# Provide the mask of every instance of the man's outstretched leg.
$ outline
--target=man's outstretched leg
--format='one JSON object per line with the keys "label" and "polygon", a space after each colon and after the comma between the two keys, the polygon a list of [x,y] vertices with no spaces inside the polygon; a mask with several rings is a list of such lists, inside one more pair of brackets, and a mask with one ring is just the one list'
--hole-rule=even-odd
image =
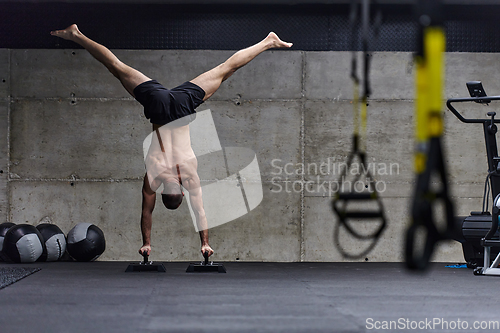
{"label": "man's outstretched leg", "polygon": [[59,37],[64,39],[73,41],[86,49],[90,54],[104,65],[113,75],[119,79],[127,91],[134,97],[133,91],[135,87],[144,82],[152,80],[150,78],[120,61],[111,51],[104,46],[88,38],[79,31],[77,25],[74,24],[63,30],[52,31],[51,35]]}
{"label": "man's outstretched leg", "polygon": [[293,44],[281,41],[275,33],[271,32],[264,40],[252,46],[237,52],[226,61],[220,65],[209,71],[204,73],[190,81],[202,88],[205,92],[204,100],[206,100],[212,96],[220,86],[222,82],[229,78],[235,71],[248,63],[261,53],[269,49],[276,48],[290,48]]}

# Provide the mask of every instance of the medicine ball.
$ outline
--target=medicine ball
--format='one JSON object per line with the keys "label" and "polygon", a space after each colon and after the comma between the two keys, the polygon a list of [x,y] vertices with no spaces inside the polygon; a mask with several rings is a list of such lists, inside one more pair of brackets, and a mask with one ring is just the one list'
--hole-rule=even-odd
{"label": "medicine ball", "polygon": [[1,251],[3,247],[3,243],[5,235],[10,228],[16,224],[8,222],[7,222],[5,223],[1,223],[0,226],[0,251]]}
{"label": "medicine ball", "polygon": [[13,223],[8,222],[0,224],[0,262],[8,260],[8,258],[6,258],[2,251],[3,245],[3,243],[5,235],[10,228],[16,224]]}
{"label": "medicine ball", "polygon": [[44,244],[46,248],[46,255],[41,255],[40,261],[59,261],[64,254],[66,250],[66,238],[64,234],[59,227],[53,224],[47,223],[42,223],[36,227],[43,236]]}
{"label": "medicine ball", "polygon": [[43,237],[35,226],[27,224],[20,224],[11,227],[6,233],[3,244],[3,253],[12,261],[19,263],[35,262],[41,257],[45,250],[44,247]]}
{"label": "medicine ball", "polygon": [[105,238],[102,230],[95,225],[88,223],[80,223],[70,230],[67,236],[67,250],[71,257],[77,261],[92,261],[98,258],[105,250]]}

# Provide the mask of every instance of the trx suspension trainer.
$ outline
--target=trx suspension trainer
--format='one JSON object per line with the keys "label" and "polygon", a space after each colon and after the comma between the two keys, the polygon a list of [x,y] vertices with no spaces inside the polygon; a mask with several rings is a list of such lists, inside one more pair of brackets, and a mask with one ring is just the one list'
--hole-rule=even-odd
{"label": "trx suspension trainer", "polygon": [[[353,99],[354,128],[352,138],[352,149],[347,159],[346,166],[343,170],[338,181],[339,189],[331,203],[338,220],[334,230],[334,243],[342,255],[346,258],[354,259],[363,257],[373,249],[386,226],[386,220],[381,199],[374,185],[375,181],[370,173],[366,160],[366,131],[368,98],[371,92],[369,78],[370,55],[368,51],[370,8],[370,0],[362,0],[362,38],[363,60],[363,93],[360,102],[359,93],[360,80],[357,75],[356,32],[358,1],[351,1],[350,23],[352,30],[352,43],[351,78],[354,86]],[[347,233],[359,240],[371,241],[369,246],[355,253],[346,250],[340,243],[340,227],[346,228]],[[350,171],[357,159],[359,168],[350,184],[348,190],[343,189]],[[374,30],[376,35],[381,22],[381,14],[378,10],[374,19]],[[368,204],[371,209],[351,207]],[[370,222],[369,231],[360,232],[359,229],[363,229]],[[364,184],[361,189],[355,184]]]}
{"label": "trx suspension trainer", "polygon": [[[424,270],[428,265],[437,242],[442,240],[451,239],[454,226],[453,206],[449,196],[445,161],[443,156],[442,143],[443,130],[442,99],[444,68],[444,55],[446,40],[444,31],[441,25],[442,20],[441,16],[440,0],[419,0],[420,43],[418,52],[415,57],[416,71],[416,145],[414,161],[415,165],[416,180],[411,209],[411,222],[406,234],[405,256],[407,268],[417,270]],[[436,215],[444,215],[442,226],[438,227]],[[438,207],[442,210],[437,214]]]}

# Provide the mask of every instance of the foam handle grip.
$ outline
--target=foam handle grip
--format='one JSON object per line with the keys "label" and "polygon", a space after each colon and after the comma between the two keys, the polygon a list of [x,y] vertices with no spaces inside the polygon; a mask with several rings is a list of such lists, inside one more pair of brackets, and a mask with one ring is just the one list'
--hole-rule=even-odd
{"label": "foam handle grip", "polygon": [[206,251],[203,253],[204,259],[205,257],[204,265],[208,265],[208,251]]}
{"label": "foam handle grip", "polygon": [[377,197],[376,193],[339,193],[338,195],[338,199],[343,200],[369,200],[376,199]]}

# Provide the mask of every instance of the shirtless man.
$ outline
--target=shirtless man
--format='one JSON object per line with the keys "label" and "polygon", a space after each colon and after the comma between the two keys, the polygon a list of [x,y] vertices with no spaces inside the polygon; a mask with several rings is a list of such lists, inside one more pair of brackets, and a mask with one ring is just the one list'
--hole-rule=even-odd
{"label": "shirtless man", "polygon": [[[213,95],[224,81],[230,77],[236,70],[244,66],[261,53],[272,48],[290,48],[292,44],[281,41],[276,34],[272,32],[262,41],[248,48],[238,51],[223,63],[191,80],[173,89],[166,89],[156,81],[120,61],[110,50],[83,35],[75,24],[63,30],[52,31],[51,35],[72,41],[84,47],[90,54],[104,65],[121,83],[130,94],[144,106],[145,116],[152,122],[155,133],[161,126],[195,113],[194,109]],[[191,167],[184,168],[186,174],[183,181],[183,171],[176,167],[162,178],[167,193],[162,198],[167,208],[177,208],[183,195],[177,185],[181,183],[189,192],[192,206],[199,207],[194,211],[200,228],[201,254],[207,252],[212,255],[213,251],[208,242],[208,229],[203,229],[204,212],[201,196],[201,189],[196,172],[194,159],[191,163]],[[151,239],[152,213],[155,206],[156,192],[150,187],[154,179],[148,180],[147,173],[144,178],[142,193],[143,197],[142,205],[141,226],[143,244],[139,251],[141,254],[145,253],[149,255],[151,251]],[[184,139],[183,144],[177,148],[174,142],[177,134],[185,138],[189,130],[187,125],[176,134],[171,133],[165,136],[161,135],[162,145],[167,157],[171,157],[178,153],[182,156],[181,160],[185,160],[192,151],[182,152],[188,142]]]}

